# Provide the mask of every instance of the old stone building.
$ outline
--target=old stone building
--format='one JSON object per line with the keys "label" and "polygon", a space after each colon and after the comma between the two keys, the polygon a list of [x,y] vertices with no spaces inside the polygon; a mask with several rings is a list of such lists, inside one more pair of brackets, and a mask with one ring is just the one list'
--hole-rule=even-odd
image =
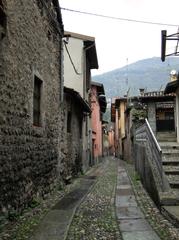
{"label": "old stone building", "polygon": [[62,91],[61,76],[61,51],[63,31],[63,27],[59,5],[57,0],[45,1],[47,0],[0,0],[0,187],[0,212],[7,212],[13,210],[19,210],[35,198],[39,196],[44,196],[51,191],[55,187],[60,175],[60,164],[62,156],[60,147],[62,131],[60,109]]}
{"label": "old stone building", "polygon": [[71,179],[73,177],[78,175],[78,174],[83,172],[82,152],[83,148],[83,127],[84,115],[86,114],[90,114],[91,110],[87,102],[83,100],[83,99],[78,92],[73,89],[65,87],[64,88],[64,100],[63,105],[64,115],[63,113],[64,118],[63,139],[64,137],[63,146],[64,146],[63,151],[63,158],[61,164],[61,174],[64,181],[68,183]]}

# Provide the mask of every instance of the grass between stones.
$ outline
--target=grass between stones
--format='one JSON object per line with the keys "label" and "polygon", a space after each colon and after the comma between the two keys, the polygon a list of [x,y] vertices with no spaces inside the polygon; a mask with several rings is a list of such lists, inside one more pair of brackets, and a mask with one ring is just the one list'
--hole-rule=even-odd
{"label": "grass between stones", "polygon": [[99,177],[97,182],[94,186],[90,192],[78,208],[74,217],[68,233],[67,240],[82,240],[80,239],[87,240],[114,240],[121,239],[120,234],[116,220],[114,204],[114,200],[116,184],[117,170],[117,163],[113,158],[109,158],[104,169],[103,175]]}
{"label": "grass between stones", "polygon": [[33,203],[33,204],[24,210],[22,214],[18,216],[12,216],[12,220],[10,221],[4,220],[0,225],[0,240],[23,240],[30,239],[31,234],[42,219],[49,210],[66,194],[71,191],[79,184],[80,180],[80,178],[78,178],[74,180],[72,184],[67,186],[64,188],[58,188],[50,195],[45,199],[39,199],[38,205]]}

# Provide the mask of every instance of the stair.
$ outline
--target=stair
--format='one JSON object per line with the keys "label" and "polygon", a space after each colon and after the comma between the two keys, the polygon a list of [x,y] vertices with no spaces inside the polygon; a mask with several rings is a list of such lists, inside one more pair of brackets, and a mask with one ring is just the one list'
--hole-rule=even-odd
{"label": "stair", "polygon": [[171,188],[172,188],[172,190],[179,192],[179,145],[177,142],[161,141],[159,143],[162,150],[162,159],[163,169],[168,180]]}
{"label": "stair", "polygon": [[159,143],[160,142],[172,142],[176,143],[176,133],[172,131],[168,131],[170,132],[158,132],[156,137]]}
{"label": "stair", "polygon": [[171,132],[166,132],[168,133],[163,133],[157,134],[157,139],[162,150],[162,159],[163,169],[165,173],[165,175],[168,180],[171,189],[169,192],[163,193],[161,204],[161,212],[172,224],[173,225],[178,228],[179,226],[179,144],[176,139],[175,133]]}

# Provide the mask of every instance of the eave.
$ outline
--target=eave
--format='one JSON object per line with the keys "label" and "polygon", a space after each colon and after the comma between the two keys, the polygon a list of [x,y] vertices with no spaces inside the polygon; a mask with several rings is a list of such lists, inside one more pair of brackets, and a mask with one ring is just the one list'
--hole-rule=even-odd
{"label": "eave", "polygon": [[80,106],[81,106],[83,112],[86,113],[91,113],[91,109],[88,103],[82,98],[78,92],[73,89],[65,87],[64,88],[64,93],[68,94],[69,95],[74,98],[79,105]]}
{"label": "eave", "polygon": [[166,94],[171,93],[175,93],[177,89],[179,86],[179,80],[175,80],[177,81],[172,81],[167,84],[165,89],[164,92]]}

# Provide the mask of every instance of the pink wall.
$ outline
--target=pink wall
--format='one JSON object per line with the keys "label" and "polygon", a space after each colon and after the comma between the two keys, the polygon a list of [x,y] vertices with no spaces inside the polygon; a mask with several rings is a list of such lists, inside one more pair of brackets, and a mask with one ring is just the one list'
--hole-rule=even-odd
{"label": "pink wall", "polygon": [[114,129],[112,128],[108,131],[108,135],[109,147],[109,153],[110,155],[114,155],[115,151],[115,144],[114,140],[115,138],[114,133]]}
{"label": "pink wall", "polygon": [[96,158],[102,156],[102,123],[100,119],[100,106],[98,100],[97,94],[97,90],[96,86],[91,86],[91,106],[92,112],[91,117],[92,123],[93,141],[94,144],[93,149],[93,156]]}

